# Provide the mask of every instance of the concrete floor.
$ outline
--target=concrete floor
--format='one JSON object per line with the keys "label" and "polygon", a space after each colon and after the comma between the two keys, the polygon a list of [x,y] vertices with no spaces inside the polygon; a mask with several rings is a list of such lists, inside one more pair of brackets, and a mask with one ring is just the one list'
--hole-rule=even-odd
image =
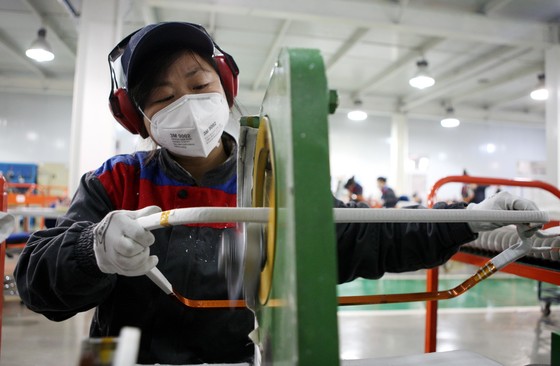
{"label": "concrete floor", "polygon": [[[522,308],[472,309],[443,309],[439,311],[438,320],[437,352],[464,350],[480,354],[503,365],[512,366],[522,366],[532,364],[550,364],[550,332],[560,330],[560,316],[553,311],[549,317],[542,317],[539,307]],[[424,312],[415,310],[344,312],[339,313],[339,326],[341,355],[343,359],[354,359],[412,355],[422,353],[424,345]]]}
{"label": "concrete floor", "polygon": [[[560,317],[554,309],[549,317],[542,317],[539,307],[474,309],[442,309],[439,314],[438,351],[463,350],[477,353],[507,366],[519,366],[533,364],[550,365],[550,331],[560,331]],[[8,298],[4,310],[0,364],[4,366],[43,366],[78,365],[80,342],[87,334],[90,313],[81,314],[69,320],[60,323],[52,322],[22,307],[17,298]],[[384,310],[380,311],[339,311],[339,332],[341,357],[348,360],[422,354],[424,341],[424,312],[417,310]]]}
{"label": "concrete floor", "polygon": [[[551,331],[560,331],[560,309],[553,305],[551,315],[543,318],[539,305],[510,306],[501,304],[490,297],[485,307],[467,307],[441,308],[439,312],[438,343],[438,352],[457,350],[474,352],[507,366],[542,365],[550,364]],[[2,330],[2,341],[0,353],[0,366],[43,366],[78,365],[81,342],[87,335],[91,312],[85,313],[60,323],[52,322],[22,306],[16,296],[5,296]],[[341,358],[348,360],[365,359],[422,354],[424,345],[424,323],[425,315],[423,309],[411,307],[407,309],[353,310],[339,310],[339,339]],[[508,291],[518,293],[522,287],[516,282],[506,285],[504,281],[502,287],[511,286]],[[535,292],[521,294],[530,298],[537,304]],[[390,275],[386,281],[399,280],[398,276]]]}

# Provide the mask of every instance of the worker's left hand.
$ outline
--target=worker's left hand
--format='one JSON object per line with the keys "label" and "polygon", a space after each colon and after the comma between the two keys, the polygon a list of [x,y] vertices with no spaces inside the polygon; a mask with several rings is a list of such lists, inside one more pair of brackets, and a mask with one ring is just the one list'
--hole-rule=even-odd
{"label": "worker's left hand", "polygon": [[[478,204],[472,203],[467,206],[467,210],[520,210],[537,211],[539,210],[535,203],[529,200],[516,196],[504,191],[502,191],[486,199]],[[507,223],[477,222],[468,223],[473,232],[489,231],[503,226],[507,226]],[[520,235],[527,236],[531,235],[540,228],[540,226],[518,225],[518,231]]]}

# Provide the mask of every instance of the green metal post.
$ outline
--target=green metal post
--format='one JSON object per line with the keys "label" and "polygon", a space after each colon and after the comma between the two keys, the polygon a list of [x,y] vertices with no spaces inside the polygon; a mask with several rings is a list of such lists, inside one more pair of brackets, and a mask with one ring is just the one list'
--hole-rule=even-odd
{"label": "green metal post", "polygon": [[333,100],[327,86],[323,61],[318,51],[305,49],[283,49],[272,75],[262,107],[262,115],[269,118],[273,144],[277,201],[277,236],[271,298],[282,300],[283,306],[273,307],[265,306],[256,312],[259,325],[259,338],[264,350],[263,364],[339,366],[336,287],[336,253],[328,154],[328,122],[329,102]]}

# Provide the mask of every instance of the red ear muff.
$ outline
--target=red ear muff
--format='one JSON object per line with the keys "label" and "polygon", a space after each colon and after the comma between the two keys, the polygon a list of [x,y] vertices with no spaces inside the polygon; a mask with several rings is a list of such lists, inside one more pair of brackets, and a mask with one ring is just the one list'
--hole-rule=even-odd
{"label": "red ear muff", "polygon": [[226,96],[229,106],[232,107],[234,99],[237,95],[238,89],[238,75],[239,71],[235,63],[232,58],[228,55],[215,55],[214,58],[218,71]]}
{"label": "red ear muff", "polygon": [[109,103],[110,109],[115,119],[127,130],[133,134],[140,134],[143,138],[147,138],[148,134],[146,130],[142,116],[138,111],[137,107],[133,104],[126,90],[122,88],[118,88],[115,92],[111,92],[109,99]]}

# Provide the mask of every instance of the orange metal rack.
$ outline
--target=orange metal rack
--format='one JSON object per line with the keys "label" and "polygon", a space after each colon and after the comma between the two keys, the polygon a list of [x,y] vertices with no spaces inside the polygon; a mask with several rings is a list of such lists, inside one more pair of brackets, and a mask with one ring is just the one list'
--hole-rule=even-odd
{"label": "orange metal rack", "polygon": [[54,186],[40,185],[33,183],[5,183],[5,190],[7,193],[7,203],[9,207],[18,206],[37,206],[48,207],[52,204],[56,203],[58,200],[67,196],[67,187],[63,186]]}
{"label": "orange metal rack", "polygon": [[[460,175],[462,176],[451,176],[445,177],[437,181],[433,186],[427,198],[429,208],[435,204],[436,195],[437,191],[445,184],[450,183],[479,184],[484,185],[507,186],[524,187],[536,188],[545,190],[560,198],[560,190],[557,188],[545,182],[534,180],[518,180]],[[553,284],[560,285],[560,271],[518,263],[513,263],[500,270],[522,277]],[[438,305],[437,301],[426,301],[426,308],[425,333],[425,352],[435,352],[437,343],[437,315]],[[486,263],[489,258],[473,254],[460,252],[452,257],[452,260],[475,265],[480,267]],[[427,280],[426,286],[428,292],[437,291],[439,282],[439,270],[437,267],[427,271]],[[550,222],[546,227],[559,225],[559,222]]]}

